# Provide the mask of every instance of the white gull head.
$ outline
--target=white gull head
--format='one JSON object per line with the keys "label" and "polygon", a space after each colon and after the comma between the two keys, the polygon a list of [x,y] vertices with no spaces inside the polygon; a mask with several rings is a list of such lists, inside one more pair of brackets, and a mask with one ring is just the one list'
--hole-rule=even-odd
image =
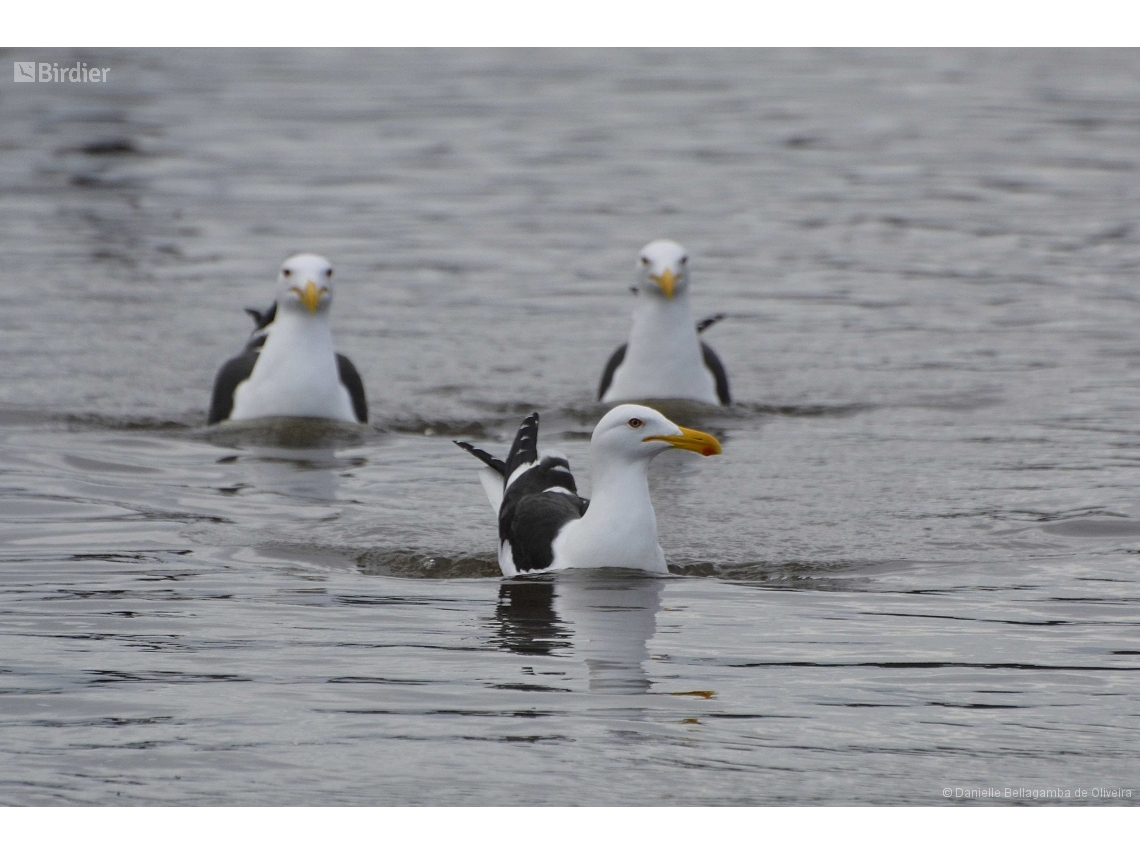
{"label": "white gull head", "polygon": [[327,259],[319,255],[308,253],[302,253],[289,257],[281,266],[277,280],[277,309],[279,313],[302,314],[326,314],[329,310],[333,296],[332,276],[333,268]]}
{"label": "white gull head", "polygon": [[722,453],[720,443],[709,434],[678,426],[653,408],[626,403],[614,408],[601,419],[592,434],[590,451],[593,488],[589,507],[581,519],[565,525],[554,542],[555,569],[570,567],[626,567],[657,573],[667,573],[665,558],[659,545],[655,514],[650,497],[647,478],[649,464],[658,454],[673,448],[696,452],[708,456]]}
{"label": "white gull head", "polygon": [[672,240],[655,240],[643,247],[637,261],[638,273],[637,292],[654,299],[672,300],[686,293],[689,285],[688,254],[684,247]]}
{"label": "white gull head", "polygon": [[591,436],[590,450],[592,463],[606,467],[646,463],[671,447],[692,451],[708,456],[721,453],[719,441],[707,434],[678,426],[659,412],[649,407],[632,404],[624,404],[612,409],[599,421]]}

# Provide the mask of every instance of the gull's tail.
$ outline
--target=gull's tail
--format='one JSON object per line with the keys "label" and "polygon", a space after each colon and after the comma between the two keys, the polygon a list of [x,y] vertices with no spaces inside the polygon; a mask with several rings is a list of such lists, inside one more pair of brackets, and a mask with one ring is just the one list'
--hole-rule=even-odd
{"label": "gull's tail", "polygon": [[489,467],[499,473],[500,477],[505,477],[505,463],[497,459],[487,452],[473,446],[466,442],[460,441],[455,441],[455,444],[467,451]]}
{"label": "gull's tail", "polygon": [[466,442],[456,441],[455,444],[467,451],[484,463],[487,468],[480,470],[479,477],[488,499],[497,515],[501,505],[506,481],[506,464],[485,451],[477,448]]}
{"label": "gull's tail", "polygon": [[489,453],[466,442],[456,441],[455,444],[467,451],[487,466],[478,473],[491,507],[498,513],[502,504],[503,495],[514,474],[520,474],[534,464],[537,460],[538,413],[534,413],[523,420],[510,451],[505,462],[496,458]]}

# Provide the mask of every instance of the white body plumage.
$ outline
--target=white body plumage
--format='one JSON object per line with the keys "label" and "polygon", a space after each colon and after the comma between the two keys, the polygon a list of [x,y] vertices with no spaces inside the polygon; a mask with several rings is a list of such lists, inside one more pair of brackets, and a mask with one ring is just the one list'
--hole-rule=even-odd
{"label": "white body plumage", "polygon": [[688,294],[682,294],[666,301],[646,291],[639,294],[625,356],[614,373],[611,385],[601,399],[605,403],[638,399],[688,399],[710,404],[719,404],[715,377],[704,361]]}
{"label": "white body plumage", "polygon": [[279,311],[275,321],[266,328],[268,335],[251,375],[236,388],[231,419],[236,420],[275,416],[312,417],[349,421],[356,421],[350,396],[339,377],[328,314],[303,315]]}

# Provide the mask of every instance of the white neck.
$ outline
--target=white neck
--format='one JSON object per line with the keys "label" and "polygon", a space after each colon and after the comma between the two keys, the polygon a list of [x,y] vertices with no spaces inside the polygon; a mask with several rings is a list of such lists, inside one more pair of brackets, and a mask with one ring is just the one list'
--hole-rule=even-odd
{"label": "white neck", "polygon": [[[690,299],[687,290],[672,299],[662,299],[650,293],[640,294],[632,315],[633,321],[629,345],[630,351],[654,352],[667,344],[671,350],[686,349],[693,353],[699,352],[699,341],[693,319]],[[669,337],[663,341],[662,334]]]}
{"label": "white neck", "polygon": [[646,293],[640,295],[633,313],[633,322],[624,360],[615,373],[611,386],[603,398],[605,402],[660,398],[682,398],[717,403],[715,380],[704,364],[700,343],[694,322],[689,297],[687,291],[670,300]]}
{"label": "white neck", "polygon": [[649,492],[647,477],[650,458],[644,458],[632,461],[607,459],[603,461],[591,448],[591,470],[593,478],[593,489],[589,507],[582,519],[566,526],[556,541],[556,552],[565,556],[565,567],[631,567],[653,572],[667,572],[664,557],[657,540],[656,519]]}
{"label": "white neck", "polygon": [[307,315],[279,310],[250,377],[236,389],[232,419],[242,419],[275,416],[312,417],[356,421],[350,398],[340,383],[328,314]]}
{"label": "white neck", "polygon": [[279,312],[269,330],[270,334],[262,350],[262,357],[268,355],[271,361],[301,356],[307,353],[324,352],[334,353],[329,316],[325,314],[315,315],[304,315],[293,312]]}

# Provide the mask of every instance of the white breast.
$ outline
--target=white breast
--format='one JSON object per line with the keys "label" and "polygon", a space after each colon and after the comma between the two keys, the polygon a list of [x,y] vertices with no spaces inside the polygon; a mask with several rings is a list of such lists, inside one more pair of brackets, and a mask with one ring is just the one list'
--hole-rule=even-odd
{"label": "white breast", "polygon": [[313,417],[356,422],[356,418],[348,391],[341,385],[327,317],[279,317],[268,329],[268,336],[250,377],[236,387],[231,419],[236,420],[276,416]]}
{"label": "white breast", "polygon": [[719,404],[714,376],[705,364],[688,299],[682,296],[670,301],[643,298],[634,312],[633,323],[625,357],[615,372],[610,387],[602,398],[603,402],[673,398],[694,400],[712,404]]}
{"label": "white breast", "polygon": [[550,569],[612,567],[634,568],[648,572],[666,574],[668,570],[664,555],[658,543],[656,520],[648,489],[647,478],[648,461],[609,466],[601,477],[595,471],[595,486],[586,514],[580,519],[566,524],[553,542],[554,562]]}

